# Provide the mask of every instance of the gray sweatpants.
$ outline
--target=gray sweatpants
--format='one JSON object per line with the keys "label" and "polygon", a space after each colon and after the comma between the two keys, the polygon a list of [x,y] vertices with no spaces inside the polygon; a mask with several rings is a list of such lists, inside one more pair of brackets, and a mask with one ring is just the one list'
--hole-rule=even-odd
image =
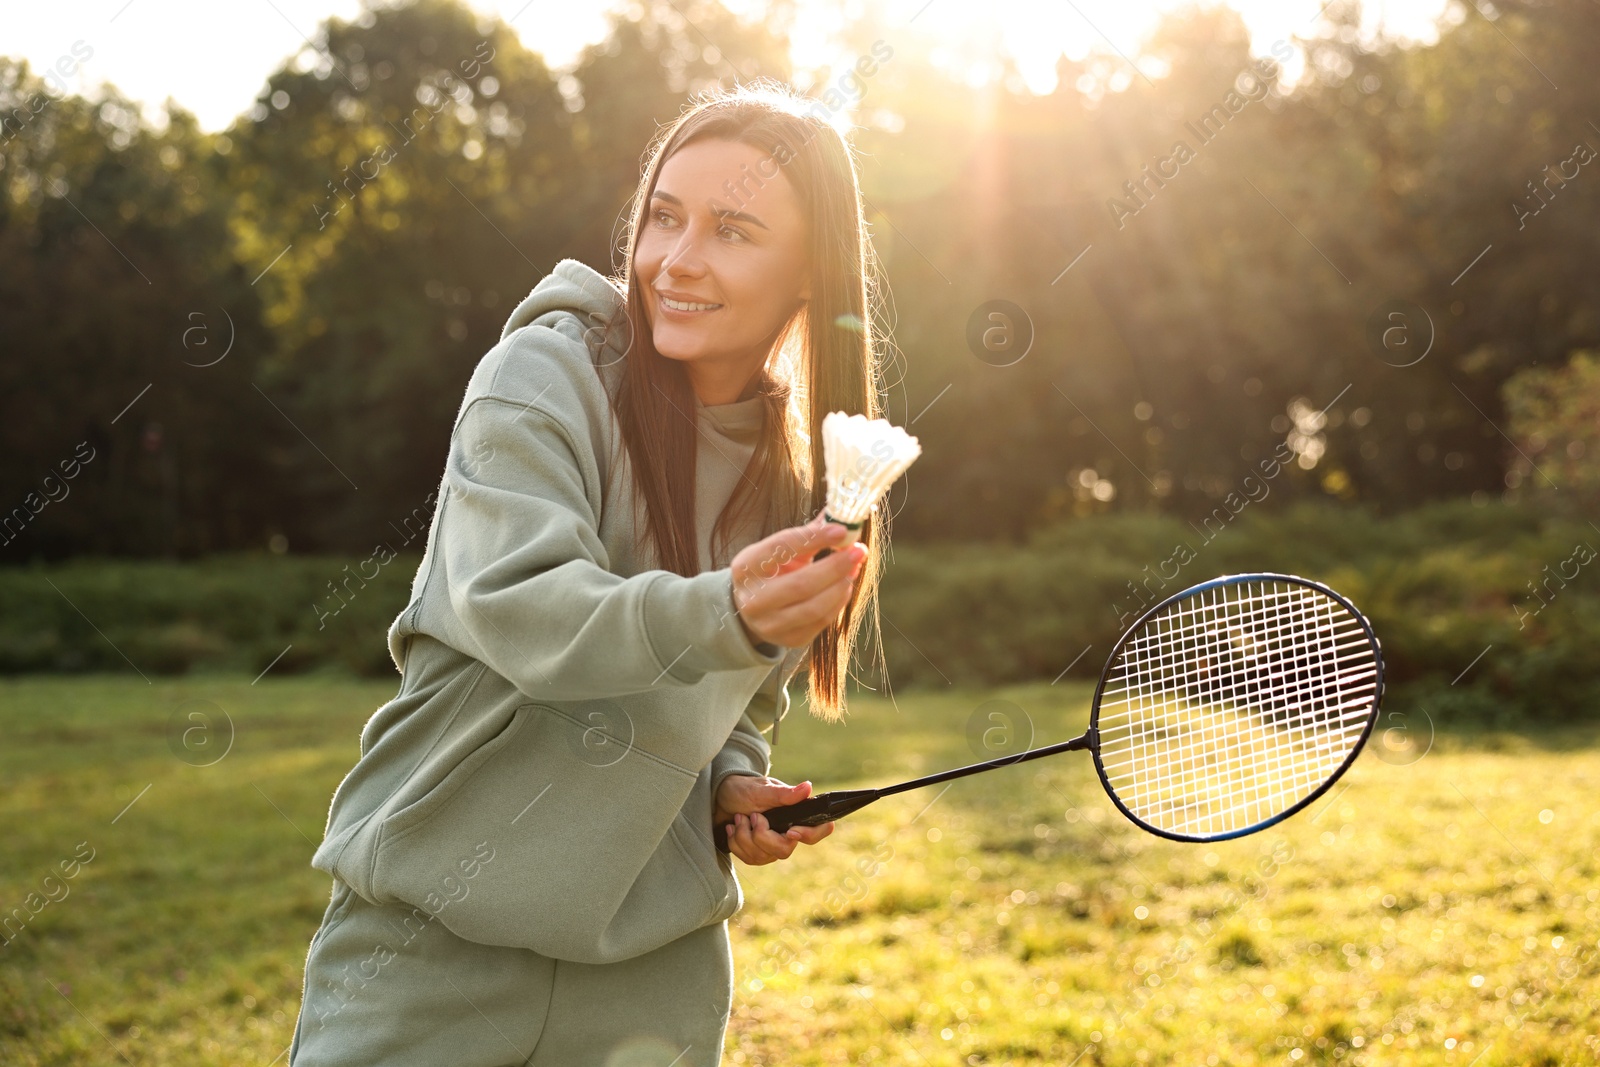
{"label": "gray sweatpants", "polygon": [[714,1067],[719,1064],[732,997],[732,957],[725,921],[710,925],[639,957],[600,966],[553,959],[526,949],[478,944],[456,936],[424,908],[370,904],[336,878],[330,905],[309,947],[302,1004],[289,1056],[290,1067],[442,1067]]}

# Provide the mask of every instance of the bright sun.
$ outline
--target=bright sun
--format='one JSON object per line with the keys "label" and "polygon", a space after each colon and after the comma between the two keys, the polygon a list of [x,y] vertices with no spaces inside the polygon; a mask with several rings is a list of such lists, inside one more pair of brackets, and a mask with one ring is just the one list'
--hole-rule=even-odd
{"label": "bright sun", "polygon": [[[983,0],[880,0],[885,38],[894,46],[896,32],[924,40],[931,60],[977,86],[995,77],[997,52],[1011,55],[1030,91],[1045,93],[1054,89],[1056,61],[1062,53],[1077,61],[1093,52],[1126,58],[1113,89],[1140,75],[1157,77],[1163,72],[1154,60],[1139,55],[1140,43],[1155,28],[1163,14],[1186,5],[1192,0]],[[1250,30],[1253,53],[1266,55],[1275,41],[1312,35],[1326,0],[1229,0],[1227,5],[1240,12]],[[1434,22],[1450,0],[1364,0],[1361,27],[1365,36],[1379,33],[1430,44],[1438,38]],[[823,43],[842,21],[834,5],[800,4],[793,35],[797,66],[814,67],[851,61]],[[1290,82],[1298,76],[1299,56],[1285,67]],[[860,5],[846,0],[853,15]]]}

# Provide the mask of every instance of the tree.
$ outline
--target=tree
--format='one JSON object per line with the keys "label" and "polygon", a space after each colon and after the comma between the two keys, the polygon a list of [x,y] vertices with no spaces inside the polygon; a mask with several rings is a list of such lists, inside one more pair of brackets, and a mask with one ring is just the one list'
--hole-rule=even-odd
{"label": "tree", "polygon": [[1546,499],[1560,495],[1591,515],[1600,515],[1600,351],[1576,351],[1563,367],[1531,367],[1512,376],[1504,386],[1504,404],[1510,416],[1510,431],[1516,443],[1505,481],[1513,490],[1522,487]]}
{"label": "tree", "polygon": [[257,489],[267,481],[265,457],[283,438],[248,385],[268,339],[249,277],[233,257],[226,223],[227,195],[213,166],[212,142],[187,113],[169,104],[166,130],[148,129],[133,104],[110,89],[93,99],[54,95],[23,63],[0,60],[0,112],[7,116],[0,156],[0,316],[4,333],[0,372],[0,444],[8,458],[0,473],[0,554],[7,562],[85,552],[174,555],[265,544],[271,509]]}

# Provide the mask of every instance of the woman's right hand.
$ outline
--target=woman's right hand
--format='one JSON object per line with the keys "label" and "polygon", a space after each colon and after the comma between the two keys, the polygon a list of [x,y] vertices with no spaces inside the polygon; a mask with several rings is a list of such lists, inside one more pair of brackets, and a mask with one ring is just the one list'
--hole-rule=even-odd
{"label": "woman's right hand", "polygon": [[731,561],[735,610],[753,639],[792,648],[808,646],[814,637],[834,622],[852,596],[854,580],[868,551],[859,541],[813,564],[812,558],[824,548],[836,548],[848,538],[850,532],[840,524],[827,521],[820,512],[811,522],[779,531],[742,549]]}

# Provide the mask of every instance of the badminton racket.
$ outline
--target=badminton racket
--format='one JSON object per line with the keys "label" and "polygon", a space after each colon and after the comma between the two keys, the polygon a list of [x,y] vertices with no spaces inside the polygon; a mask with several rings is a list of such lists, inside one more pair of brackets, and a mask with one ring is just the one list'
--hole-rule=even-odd
{"label": "badminton racket", "polygon": [[[1270,827],[1315,801],[1348,769],[1372,731],[1383,689],[1382,651],[1369,623],[1349,601],[1325,585],[1296,576],[1262,573],[1220,577],[1175,594],[1148,609],[1122,634],[1109,656],[1097,684],[1087,732],[1072,740],[879,788],[828,792],[762,813],[775,832],[834,821],[884,797],[1064,752],[1089,750],[1102,785],[1118,809],[1138,827],[1167,839],[1194,842],[1228,840]],[[727,851],[725,824],[715,827],[714,840]]]}

